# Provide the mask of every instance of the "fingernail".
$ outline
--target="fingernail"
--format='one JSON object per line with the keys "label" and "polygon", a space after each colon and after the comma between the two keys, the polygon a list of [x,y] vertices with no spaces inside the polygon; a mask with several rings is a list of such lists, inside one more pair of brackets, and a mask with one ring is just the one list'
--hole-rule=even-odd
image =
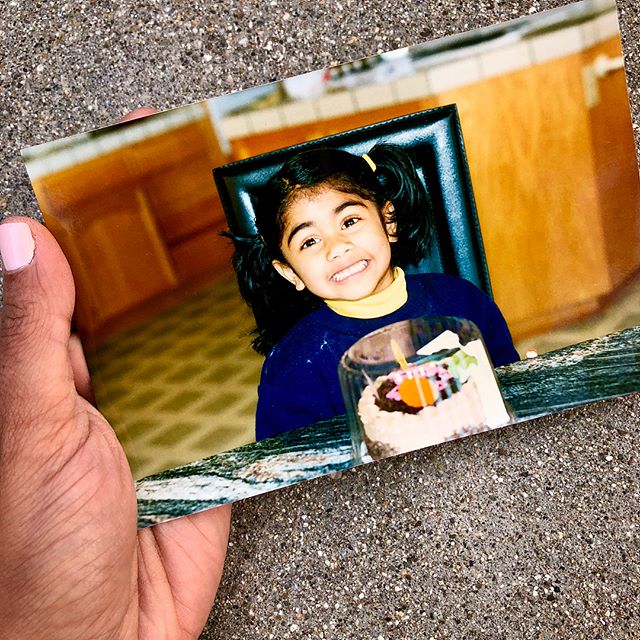
{"label": "fingernail", "polygon": [[5,272],[11,272],[16,271],[30,264],[34,256],[35,246],[34,240],[29,227],[25,222],[11,222],[0,225],[0,255]]}

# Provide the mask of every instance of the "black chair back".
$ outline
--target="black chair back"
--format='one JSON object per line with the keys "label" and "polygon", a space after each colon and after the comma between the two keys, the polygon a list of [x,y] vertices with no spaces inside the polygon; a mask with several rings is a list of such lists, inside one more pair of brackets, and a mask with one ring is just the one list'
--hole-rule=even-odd
{"label": "black chair back", "polygon": [[398,145],[411,151],[418,174],[429,191],[434,209],[435,236],[428,253],[416,268],[407,269],[407,272],[443,272],[459,276],[472,282],[487,294],[492,295],[490,282],[457,109],[454,104],[408,115],[278,150],[222,166],[213,171],[215,180],[231,232],[237,236],[250,236],[256,234],[254,203],[256,193],[283,164],[290,157],[300,151],[316,147],[336,147],[358,155],[366,153],[376,144],[382,142]]}

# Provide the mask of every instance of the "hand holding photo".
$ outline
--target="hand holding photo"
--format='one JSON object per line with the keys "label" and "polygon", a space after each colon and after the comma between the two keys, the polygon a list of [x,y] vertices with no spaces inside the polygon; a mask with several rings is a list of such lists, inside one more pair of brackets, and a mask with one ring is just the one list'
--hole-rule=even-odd
{"label": "hand holding photo", "polygon": [[[615,5],[611,0],[585,1],[309,75],[302,92],[293,78],[25,150],[23,154],[44,218],[71,265],[77,292],[74,320],[88,358],[98,405],[115,429],[138,483],[139,524],[144,526],[354,466],[358,461],[496,426],[639,390],[640,190]],[[417,345],[399,334],[386,343],[385,369],[359,376],[357,392],[344,403],[338,364],[366,335],[441,315],[476,324],[486,348],[474,350],[462,331],[459,344],[434,335]],[[387,436],[391,422],[412,423],[420,414],[437,416],[442,430],[417,428],[411,443]],[[456,422],[448,408],[463,405]]]}

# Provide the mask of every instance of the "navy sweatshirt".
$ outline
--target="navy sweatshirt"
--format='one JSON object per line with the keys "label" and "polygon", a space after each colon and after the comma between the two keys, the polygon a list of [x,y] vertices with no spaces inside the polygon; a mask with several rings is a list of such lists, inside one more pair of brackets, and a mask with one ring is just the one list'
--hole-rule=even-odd
{"label": "navy sweatshirt", "polygon": [[324,305],[301,319],[278,343],[267,357],[262,368],[256,419],[256,439],[260,440],[322,420],[346,413],[338,376],[338,364],[344,352],[363,336],[388,324],[423,316],[454,316],[470,320],[476,324],[481,332],[494,366],[499,366],[517,361],[519,357],[515,349],[506,323],[497,305],[485,294],[468,281],[449,274],[426,274],[406,275],[408,299],[404,305],[390,314],[370,319],[357,319],[339,315]]}

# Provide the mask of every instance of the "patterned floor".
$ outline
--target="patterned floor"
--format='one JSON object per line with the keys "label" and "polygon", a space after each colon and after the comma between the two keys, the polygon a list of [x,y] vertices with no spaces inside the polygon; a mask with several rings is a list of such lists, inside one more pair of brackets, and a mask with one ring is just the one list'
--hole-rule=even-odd
{"label": "patterned floor", "polygon": [[[253,326],[252,316],[240,298],[233,278],[227,278],[191,299],[176,310],[163,314],[147,324],[121,334],[104,345],[91,361],[94,386],[99,406],[114,426],[125,448],[136,478],[237,447],[254,440],[254,420],[258,379],[263,359],[250,349],[248,334]],[[630,326],[640,325],[640,280],[625,291],[624,296],[602,314],[568,328],[524,340],[516,345],[522,357],[531,348],[541,353]]]}
{"label": "patterned floor", "polygon": [[125,448],[136,478],[237,447],[255,440],[254,421],[259,375],[263,359],[251,350],[248,334],[253,327],[252,315],[240,299],[234,278],[227,278],[192,298],[177,309],[163,314],[146,324],[121,334],[102,346],[91,362],[92,376],[98,405],[114,427]]}

